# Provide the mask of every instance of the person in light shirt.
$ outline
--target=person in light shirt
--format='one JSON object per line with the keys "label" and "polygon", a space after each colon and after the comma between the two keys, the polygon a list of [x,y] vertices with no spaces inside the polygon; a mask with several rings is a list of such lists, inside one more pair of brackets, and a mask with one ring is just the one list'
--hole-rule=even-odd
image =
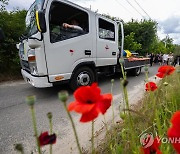
{"label": "person in light shirt", "polygon": [[164,65],[168,65],[168,54],[163,54],[163,63]]}
{"label": "person in light shirt", "polygon": [[168,54],[168,64],[173,65],[173,60],[174,62],[173,57],[173,53],[170,52],[169,56]]}
{"label": "person in light shirt", "polygon": [[63,23],[63,27],[66,28],[70,28],[75,29],[80,31],[84,31],[83,30],[79,25],[78,21],[74,19],[71,21],[71,24],[65,23]]}

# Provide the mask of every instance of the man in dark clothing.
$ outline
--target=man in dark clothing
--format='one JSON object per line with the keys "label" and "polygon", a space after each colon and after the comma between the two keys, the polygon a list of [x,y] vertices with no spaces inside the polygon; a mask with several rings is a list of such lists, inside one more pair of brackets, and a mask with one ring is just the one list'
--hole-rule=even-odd
{"label": "man in dark clothing", "polygon": [[180,56],[175,56],[174,58],[173,65],[175,67],[177,63],[178,65],[178,62],[180,66],[180,57]]}
{"label": "man in dark clothing", "polygon": [[154,61],[154,54],[152,52],[150,55],[150,66],[152,66]]}

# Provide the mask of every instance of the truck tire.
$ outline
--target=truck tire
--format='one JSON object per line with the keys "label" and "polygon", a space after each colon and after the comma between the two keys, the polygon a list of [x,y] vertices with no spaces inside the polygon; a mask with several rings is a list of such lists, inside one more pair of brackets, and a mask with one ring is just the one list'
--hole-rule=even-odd
{"label": "truck tire", "polygon": [[86,66],[82,67],[76,70],[75,71],[71,78],[70,82],[70,86],[72,90],[76,90],[78,87],[83,86],[91,85],[94,81],[95,83],[95,73],[88,67],[84,67]]}
{"label": "truck tire", "polygon": [[137,67],[137,68],[132,69],[132,73],[134,76],[138,76],[141,72],[141,67]]}

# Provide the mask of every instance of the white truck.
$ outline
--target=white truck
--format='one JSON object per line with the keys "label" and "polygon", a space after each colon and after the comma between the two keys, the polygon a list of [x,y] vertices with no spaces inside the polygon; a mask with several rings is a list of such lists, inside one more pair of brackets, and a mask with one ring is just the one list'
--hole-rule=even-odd
{"label": "white truck", "polygon": [[[119,39],[119,22],[114,21],[90,10],[91,9],[84,8],[66,0],[36,0],[31,6],[27,13],[26,20],[26,34],[20,37],[21,42],[16,46],[19,50],[19,54],[22,68],[21,71],[24,80],[28,82],[35,87],[50,87],[57,83],[60,83],[68,81],[72,89],[75,89],[80,86],[89,85],[93,82],[97,81],[97,77],[99,73],[111,74],[120,71],[119,59],[123,50],[123,28],[120,22],[122,33],[122,39],[121,52],[118,47]],[[141,72],[141,67],[149,63],[149,59],[138,59],[129,61],[126,57],[123,65],[125,70],[130,69],[137,75]],[[83,30],[77,30],[70,28],[64,28],[62,23],[69,23],[73,20],[78,21],[79,25]]]}

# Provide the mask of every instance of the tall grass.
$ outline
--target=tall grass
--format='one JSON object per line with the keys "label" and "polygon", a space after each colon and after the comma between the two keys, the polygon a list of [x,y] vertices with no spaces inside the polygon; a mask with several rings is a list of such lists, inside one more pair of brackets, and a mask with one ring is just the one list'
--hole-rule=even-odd
{"label": "tall grass", "polygon": [[[145,95],[141,102],[138,103],[138,108],[134,109],[130,109],[129,112],[131,112],[133,123],[135,127],[130,129],[128,122],[129,122],[129,116],[125,115],[121,116],[123,120],[121,124],[117,124],[116,126],[111,129],[111,133],[107,134],[105,142],[97,149],[96,153],[103,154],[123,154],[140,153],[140,149],[142,146],[140,142],[140,138],[143,133],[152,133],[154,137],[157,136],[161,139],[163,138],[167,138],[167,131],[170,126],[170,120],[173,113],[180,109],[180,74],[178,68],[177,68],[173,75],[168,76],[161,80],[158,84],[158,88],[155,92],[145,93]],[[172,154],[175,153],[170,143],[165,143],[165,139],[163,143],[161,140],[160,150],[164,153]],[[132,137],[132,135],[135,140],[133,144]],[[133,128],[133,134],[131,133]]]}

